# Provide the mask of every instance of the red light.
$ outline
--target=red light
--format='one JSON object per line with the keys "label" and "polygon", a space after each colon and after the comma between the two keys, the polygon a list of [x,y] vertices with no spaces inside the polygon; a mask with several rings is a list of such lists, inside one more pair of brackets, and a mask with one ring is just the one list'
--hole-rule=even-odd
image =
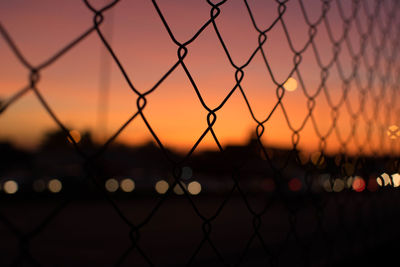
{"label": "red light", "polygon": [[288,184],[289,189],[294,192],[300,191],[302,188],[302,183],[299,178],[294,178],[290,180]]}
{"label": "red light", "polygon": [[358,192],[362,192],[365,188],[366,185],[364,180],[362,178],[358,177],[356,177],[353,181],[353,182],[352,186],[355,191]]}
{"label": "red light", "polygon": [[371,177],[368,181],[367,189],[371,192],[373,192],[377,191],[378,187],[378,183],[377,183],[376,179],[372,178]]}

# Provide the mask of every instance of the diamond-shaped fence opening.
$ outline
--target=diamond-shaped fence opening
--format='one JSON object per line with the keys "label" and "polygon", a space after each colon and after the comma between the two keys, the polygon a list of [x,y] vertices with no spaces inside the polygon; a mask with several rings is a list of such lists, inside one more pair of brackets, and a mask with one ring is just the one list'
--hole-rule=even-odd
{"label": "diamond-shaped fence opening", "polygon": [[[309,1],[299,0],[251,1],[247,0],[195,1],[83,1],[64,3],[58,7],[49,1],[41,3],[4,2],[0,4],[0,63],[0,257],[0,266],[302,266],[384,265],[396,258],[400,223],[398,188],[400,184],[399,153],[400,122],[398,105],[400,77],[400,3],[396,0],[331,0]],[[92,84],[97,72],[100,80]],[[92,57],[99,50],[99,60]],[[48,115],[47,121],[38,113]]]}

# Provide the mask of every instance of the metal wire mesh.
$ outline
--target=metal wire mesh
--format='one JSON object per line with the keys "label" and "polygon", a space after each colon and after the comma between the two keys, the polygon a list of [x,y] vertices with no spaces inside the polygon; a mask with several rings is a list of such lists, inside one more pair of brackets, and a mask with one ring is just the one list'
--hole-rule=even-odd
{"label": "metal wire mesh", "polygon": [[[398,198],[394,187],[399,186],[393,176],[398,170],[398,144],[391,140],[399,135],[398,128],[387,128],[399,122],[397,103],[400,73],[398,56],[400,36],[399,1],[352,1],[350,13],[345,11],[341,0],[322,0],[318,17],[311,19],[306,6],[316,4],[298,0],[299,10],[307,27],[308,40],[298,49],[293,43],[293,34],[287,28],[285,15],[290,1],[271,1],[268,8],[277,10],[271,25],[262,26],[255,16],[251,1],[243,0],[249,19],[258,34],[257,43],[245,62],[240,63],[235,60],[221,32],[218,19],[228,1],[207,1],[210,9],[210,17],[189,39],[179,41],[156,0],[151,1],[170,39],[176,46],[177,59],[150,90],[144,91],[136,86],[100,27],[111,10],[122,1],[112,1],[98,9],[85,0],[86,7],[93,12],[93,25],[58,51],[39,64],[31,64],[5,27],[0,24],[1,36],[18,60],[30,73],[26,86],[1,103],[0,116],[7,116],[7,110],[30,92],[34,94],[48,114],[70,141],[80,159],[80,164],[84,171],[85,181],[93,185],[123,224],[129,243],[113,261],[116,267],[131,264],[149,266],[167,265],[157,259],[159,251],[154,251],[149,244],[158,243],[148,233],[151,223],[174,196],[174,188],[180,187],[183,195],[178,201],[187,203],[197,219],[194,229],[199,235],[187,248],[191,252],[181,255],[180,250],[164,248],[171,264],[193,266],[199,265],[234,266],[264,265],[273,266],[299,265],[304,266],[327,266],[371,250],[392,239],[398,220]],[[77,143],[71,133],[41,92],[41,75],[43,70],[49,68],[91,35],[97,35],[137,99],[131,117],[102,145],[89,153]],[[143,121],[162,154],[171,178],[171,184],[165,194],[153,198],[155,205],[147,205],[143,216],[135,216],[135,203],[143,205],[139,198],[135,198],[129,211],[118,199],[104,189],[103,159],[111,150],[115,140],[127,126],[139,120]],[[164,81],[179,69],[183,70],[200,104],[207,113],[205,119],[208,125],[186,155],[177,156],[166,147],[146,113],[149,97],[156,92]],[[206,29],[215,32],[219,44],[234,70],[232,74],[235,84],[219,104],[213,107],[207,104],[185,59],[190,52],[190,46],[202,36]],[[10,266],[37,266],[46,265],[41,253],[33,252],[34,246],[30,244],[41,235],[56,218],[75,205],[73,196],[66,196],[37,224],[24,228],[18,227],[7,215],[7,202],[3,200],[0,221],[18,243],[10,251],[16,251]],[[254,122],[254,138],[244,151],[235,152],[231,147],[224,148],[215,128],[219,113],[234,95],[240,95],[245,102],[250,116]],[[247,69],[259,55],[265,64],[263,72],[273,81],[276,97],[273,106],[263,117],[256,116],[243,82]],[[183,167],[189,164],[206,170],[229,189],[215,199],[210,197],[215,202],[212,209],[190,194],[182,179]],[[293,64],[284,80],[278,80],[268,58],[269,35],[273,30],[283,31],[293,59]],[[271,150],[263,137],[269,129],[269,121],[279,112],[283,112],[285,123],[291,131],[291,149],[283,153]],[[307,110],[306,116],[293,118],[288,115],[285,100],[288,80],[297,79]],[[310,88],[303,77],[306,70],[301,69],[305,53],[312,53],[319,71],[315,76],[318,81],[318,88]],[[298,147],[304,128],[310,125],[318,139],[318,152],[310,155],[303,153]],[[200,164],[202,158],[195,154],[206,135],[211,135],[219,151],[217,156],[211,155],[205,166]],[[326,101],[331,116],[323,119],[329,126],[322,131],[314,108],[323,97]],[[254,191],[248,188],[249,177],[262,177],[255,188],[270,185],[274,188],[273,193],[260,190],[254,200]],[[327,154],[327,143],[334,138],[340,145],[335,155]],[[337,122],[342,115],[350,118],[349,135],[343,135],[343,125]],[[218,237],[218,232],[231,225],[245,230]],[[322,50],[315,39],[322,30],[327,32],[326,44]],[[339,87],[330,86],[328,80],[335,68]],[[334,7],[340,15],[341,22],[333,21],[328,17]],[[332,24],[342,24],[340,35],[333,33]],[[170,212],[170,216],[177,216],[176,221],[191,215]],[[233,241],[242,248],[226,252]],[[339,91],[340,99],[335,102],[331,96]],[[229,235],[237,235],[241,241],[231,240]],[[305,183],[301,191],[296,190],[299,182]],[[235,206],[245,208],[246,212],[235,211]],[[333,55],[327,60],[323,55],[328,51]],[[329,193],[322,192],[321,179]],[[225,211],[231,215],[220,223],[219,218],[226,217]],[[388,181],[380,174],[390,173]],[[175,241],[186,245],[184,238]],[[150,164],[162,164],[154,159]],[[379,181],[388,187],[378,187]],[[200,255],[206,250],[206,260]],[[61,258],[58,266],[64,266]],[[294,171],[298,178],[292,179]],[[344,52],[350,55],[343,59]],[[106,234],[99,233],[99,239]]]}

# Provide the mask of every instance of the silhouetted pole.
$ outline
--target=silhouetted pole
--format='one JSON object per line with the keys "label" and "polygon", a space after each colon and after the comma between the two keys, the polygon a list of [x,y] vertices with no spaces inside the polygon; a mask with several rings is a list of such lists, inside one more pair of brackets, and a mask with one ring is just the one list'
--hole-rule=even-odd
{"label": "silhouetted pole", "polygon": [[[99,85],[98,107],[97,122],[97,136],[98,141],[103,141],[107,139],[108,121],[109,98],[109,94],[111,83],[111,57],[105,47],[101,46],[100,54]],[[110,44],[112,43],[113,33],[113,25],[114,20],[113,9],[106,13],[106,19],[104,24],[104,28],[102,31],[105,36]]]}

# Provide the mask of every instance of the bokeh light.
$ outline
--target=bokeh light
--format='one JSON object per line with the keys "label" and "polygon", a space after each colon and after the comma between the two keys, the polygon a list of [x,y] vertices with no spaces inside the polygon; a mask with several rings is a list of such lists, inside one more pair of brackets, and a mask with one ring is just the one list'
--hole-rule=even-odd
{"label": "bokeh light", "polygon": [[157,192],[157,193],[161,194],[165,194],[169,188],[169,184],[165,180],[162,180],[158,181],[155,185],[155,189]]}
{"label": "bokeh light", "polygon": [[332,190],[333,192],[331,183],[330,179],[325,179],[324,181],[323,179],[322,186],[326,192],[332,192]]}
{"label": "bokeh light", "polygon": [[382,186],[386,186],[392,183],[391,182],[390,176],[386,173],[382,173],[379,177],[378,176],[376,180],[378,184],[378,185],[382,187]]}
{"label": "bokeh light", "polygon": [[333,188],[332,188],[334,192],[340,192],[345,188],[345,184],[343,180],[341,179],[335,179],[333,186]]}
{"label": "bokeh light", "polygon": [[122,180],[120,184],[120,186],[122,190],[122,191],[127,192],[132,192],[135,188],[135,184],[133,180],[131,179],[127,178],[123,180]]}
{"label": "bokeh light", "polygon": [[323,189],[324,191],[328,192],[332,192],[332,184],[330,180],[330,175],[326,173],[318,176],[319,184]]}
{"label": "bokeh light", "polygon": [[119,186],[119,184],[117,180],[113,178],[109,179],[108,179],[105,184],[105,187],[108,192],[116,192],[118,190]]}
{"label": "bokeh light", "polygon": [[346,188],[351,189],[353,187],[353,183],[354,177],[351,176],[346,179],[346,185],[345,183],[346,187]]}
{"label": "bokeh light", "polygon": [[283,86],[286,91],[294,91],[296,90],[298,85],[296,79],[295,79],[291,77],[289,77],[286,82],[285,82]]}
{"label": "bokeh light", "polygon": [[392,177],[393,183],[393,187],[399,187],[400,185],[400,175],[399,173],[395,173],[391,175]]}
{"label": "bokeh light", "polygon": [[356,176],[353,181],[353,188],[356,192],[360,192],[364,191],[366,185],[364,179],[363,179],[360,177]]}
{"label": "bokeh light", "polygon": [[[69,130],[69,133],[72,138],[75,142],[75,143],[79,143],[81,139],[81,133],[80,135],[79,131],[75,130],[71,130],[70,132]],[[72,143],[72,139],[71,141],[70,137],[68,137],[68,141],[71,143]]]}
{"label": "bokeh light", "polygon": [[202,187],[201,189],[201,184],[199,182],[195,181],[194,181],[188,184],[188,190],[190,194],[194,195],[198,195],[201,191]]}
{"label": "bokeh light", "polygon": [[288,183],[289,190],[295,192],[297,192],[301,190],[302,188],[302,183],[300,179],[296,178],[292,178]]}
{"label": "bokeh light", "polygon": [[371,192],[373,192],[377,191],[378,187],[378,184],[376,179],[372,178],[371,177],[368,181],[367,189]]}
{"label": "bokeh light", "polygon": [[3,189],[5,193],[10,194],[15,194],[18,190],[19,189],[18,184],[16,181],[12,180],[10,180],[6,181],[3,185]]}
{"label": "bokeh light", "polygon": [[193,172],[191,168],[187,166],[186,166],[182,168],[181,179],[186,180],[191,179],[193,174]]}
{"label": "bokeh light", "polygon": [[184,193],[184,192],[182,188],[182,186],[185,190],[186,188],[185,184],[181,183],[179,184],[181,185],[178,184],[177,183],[173,189],[174,193],[178,195],[183,195]]}
{"label": "bokeh light", "polygon": [[62,189],[62,184],[60,180],[57,179],[53,179],[49,181],[48,186],[49,191],[53,193],[57,193],[61,191]]}
{"label": "bokeh light", "polygon": [[388,127],[387,132],[386,132],[389,138],[391,139],[395,139],[400,136],[400,130],[398,126],[396,125],[392,125]]}

